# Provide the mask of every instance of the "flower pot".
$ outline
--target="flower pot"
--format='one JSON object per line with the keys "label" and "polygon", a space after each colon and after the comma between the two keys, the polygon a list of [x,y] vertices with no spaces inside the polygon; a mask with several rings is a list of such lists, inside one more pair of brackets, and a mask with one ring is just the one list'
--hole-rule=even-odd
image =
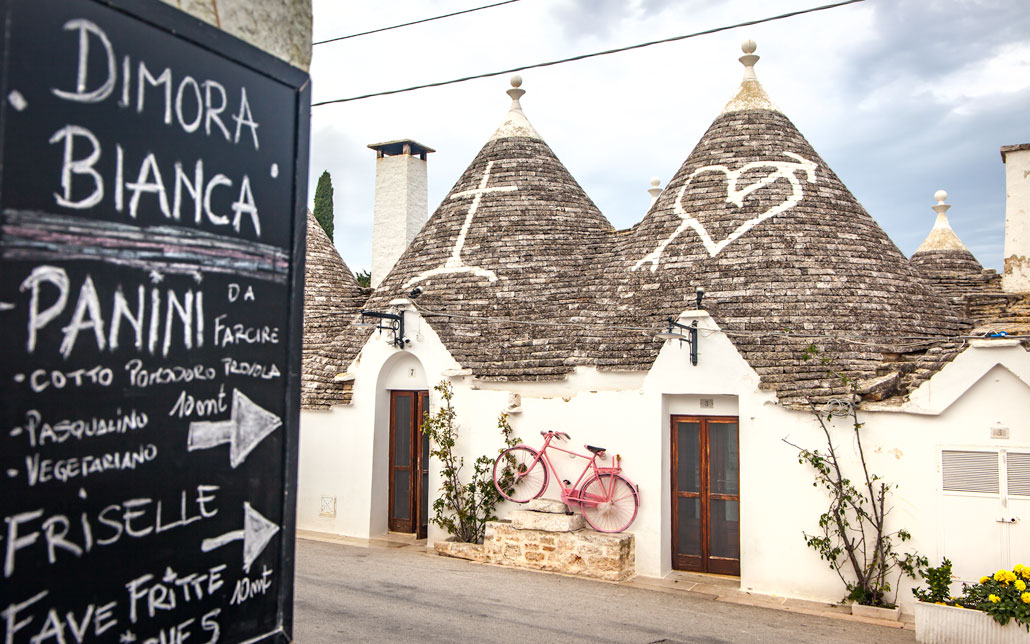
{"label": "flower pot", "polygon": [[890,608],[886,608],[863,605],[856,603],[851,603],[851,609],[852,615],[856,616],[886,620],[891,621],[899,621],[901,613],[900,607]]}
{"label": "flower pot", "polygon": [[991,616],[981,611],[922,602],[918,602],[915,607],[916,641],[925,644],[1030,644],[1030,632],[1013,620],[1004,626],[999,625]]}

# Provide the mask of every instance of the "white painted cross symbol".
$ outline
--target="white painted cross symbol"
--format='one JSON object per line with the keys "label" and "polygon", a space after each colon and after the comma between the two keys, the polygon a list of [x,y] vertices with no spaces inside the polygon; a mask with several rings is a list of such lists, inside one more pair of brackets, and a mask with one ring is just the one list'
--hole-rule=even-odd
{"label": "white painted cross symbol", "polygon": [[[638,261],[631,270],[635,271],[650,261],[652,272],[656,271],[663,252],[672,241],[689,227],[695,230],[709,254],[714,257],[730,243],[761,222],[792,208],[803,199],[804,191],[801,182],[795,173],[803,173],[809,183],[816,183],[816,163],[790,152],[784,152],[783,155],[797,160],[797,162],[775,161],[762,161],[749,163],[736,170],[731,170],[721,165],[702,166],[694,170],[679,191],[674,206],[674,211],[683,220],[678,228],[666,239],[659,243],[653,251]],[[718,242],[714,241],[702,223],[684,209],[682,202],[686,189],[694,178],[703,172],[721,172],[727,176],[727,195],[725,201],[741,208],[746,197],[753,192],[782,178],[787,180],[791,186],[791,194],[780,203],[741,224],[725,238]],[[737,185],[739,178],[746,172],[767,167],[774,170],[761,179],[738,190]]]}
{"label": "white painted cross symbol", "polygon": [[518,186],[487,187],[494,161],[489,161],[478,188],[455,193],[451,195],[449,199],[458,199],[473,196],[472,202],[456,241],[451,255],[443,266],[423,272],[405,283],[404,287],[408,288],[418,282],[436,275],[455,273],[468,273],[485,278],[492,282],[496,281],[497,277],[495,273],[487,269],[464,265],[461,258],[461,253],[474,216],[481,202],[483,195],[496,192],[509,192],[518,190]]}

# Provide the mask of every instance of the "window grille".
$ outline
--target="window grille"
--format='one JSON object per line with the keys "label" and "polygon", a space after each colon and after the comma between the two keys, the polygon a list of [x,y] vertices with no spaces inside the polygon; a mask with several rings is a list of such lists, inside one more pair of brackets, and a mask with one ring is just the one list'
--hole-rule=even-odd
{"label": "window grille", "polygon": [[946,492],[968,492],[992,494],[999,494],[1000,490],[998,452],[942,450],[942,461],[943,489]]}

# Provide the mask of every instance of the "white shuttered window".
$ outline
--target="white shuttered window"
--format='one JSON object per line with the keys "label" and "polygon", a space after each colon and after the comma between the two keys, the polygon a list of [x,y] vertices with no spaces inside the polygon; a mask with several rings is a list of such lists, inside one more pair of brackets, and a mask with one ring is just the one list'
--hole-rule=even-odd
{"label": "white shuttered window", "polygon": [[943,492],[967,492],[993,494],[999,494],[999,455],[997,451],[942,450],[942,468]]}
{"label": "white shuttered window", "polygon": [[1008,495],[1030,496],[1030,453],[1010,452],[1007,455],[1007,475]]}

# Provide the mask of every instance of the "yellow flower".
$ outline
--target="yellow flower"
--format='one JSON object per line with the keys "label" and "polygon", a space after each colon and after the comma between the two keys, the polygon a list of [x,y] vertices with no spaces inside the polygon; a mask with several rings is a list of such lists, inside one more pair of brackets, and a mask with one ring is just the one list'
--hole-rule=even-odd
{"label": "yellow flower", "polygon": [[1025,591],[1027,586],[1025,582],[1021,580],[1016,580],[1014,584],[1015,588],[1020,591],[1020,592]]}
{"label": "yellow flower", "polygon": [[992,603],[997,603],[1000,601],[1000,597],[996,595],[992,594],[990,594],[988,598]]}
{"label": "yellow flower", "polygon": [[994,573],[993,578],[996,581],[1001,582],[1005,581],[1005,576],[1008,571],[1003,570],[999,570]]}
{"label": "yellow flower", "polygon": [[980,583],[982,584],[987,583],[990,579],[990,577],[986,576],[984,576],[980,578]]}
{"label": "yellow flower", "polygon": [[1030,604],[1030,592],[1023,592],[1020,597],[1022,602],[1028,604]]}
{"label": "yellow flower", "polygon": [[1005,582],[1008,583],[1016,581],[1017,577],[1013,572],[1009,571],[1005,571]]}
{"label": "yellow flower", "polygon": [[1024,568],[1025,567],[1021,564],[1016,564],[1013,568],[1013,572],[1018,573],[1016,574],[1021,574]]}
{"label": "yellow flower", "polygon": [[1030,567],[1024,567],[1022,574],[1023,578],[1027,580],[1030,580]]}

